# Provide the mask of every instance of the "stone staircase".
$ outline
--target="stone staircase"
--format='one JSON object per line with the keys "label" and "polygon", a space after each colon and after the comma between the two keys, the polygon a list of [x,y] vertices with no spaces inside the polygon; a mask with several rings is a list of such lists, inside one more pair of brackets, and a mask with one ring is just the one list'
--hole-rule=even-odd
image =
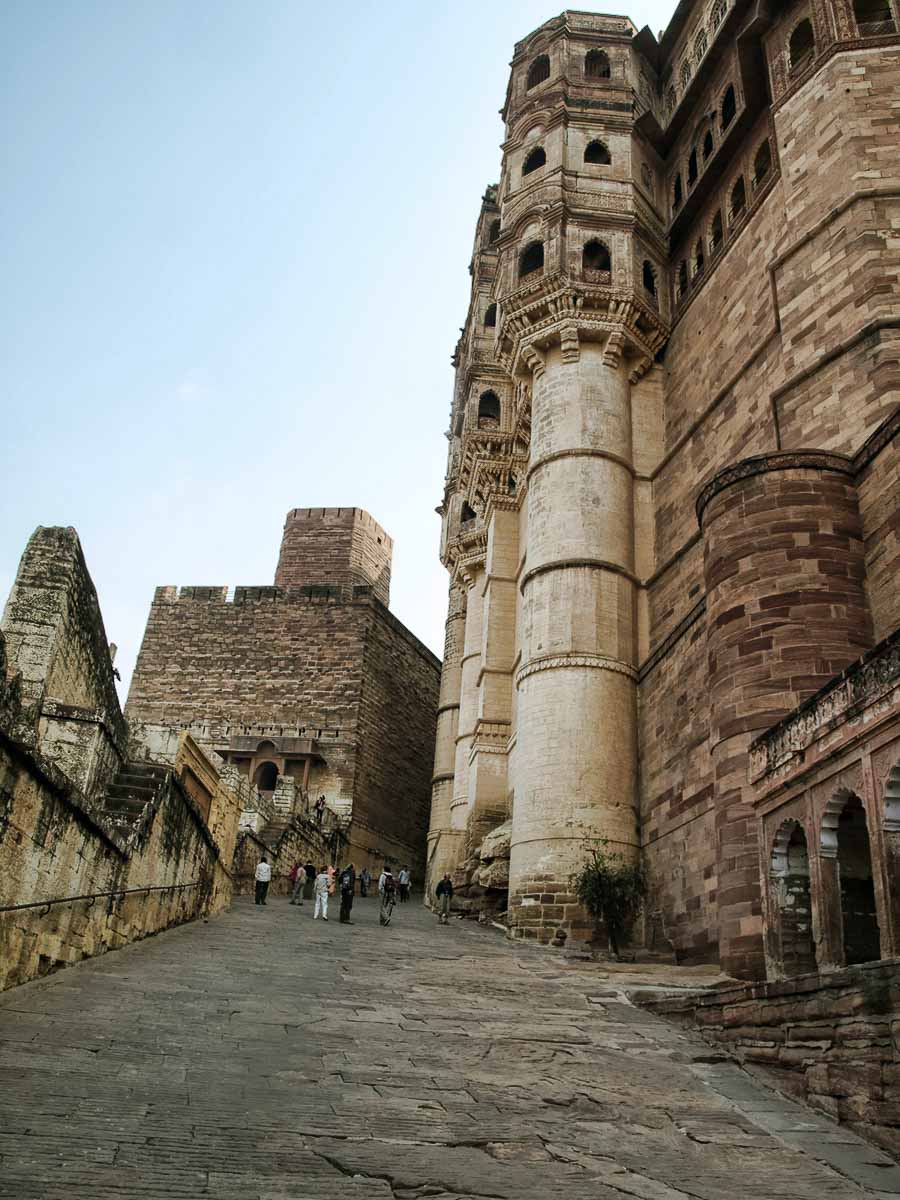
{"label": "stone staircase", "polygon": [[160,786],[165,780],[168,772],[166,767],[145,762],[129,762],[124,764],[115,778],[108,786],[103,801],[103,810],[109,821],[117,828],[126,833],[130,832],[138,822],[148,803],[155,799]]}

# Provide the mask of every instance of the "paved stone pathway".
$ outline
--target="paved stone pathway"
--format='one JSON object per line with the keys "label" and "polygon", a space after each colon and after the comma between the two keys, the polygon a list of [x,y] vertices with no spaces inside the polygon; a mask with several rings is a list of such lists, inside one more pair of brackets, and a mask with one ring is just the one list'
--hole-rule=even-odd
{"label": "paved stone pathway", "polygon": [[356,901],[353,927],[311,921],[311,910],[274,897],[264,910],[243,899],[221,919],[185,927],[0,997],[0,1196],[25,1200],[198,1197],[241,1200],[414,1200],[724,1200],[844,1200],[900,1196],[900,1170],[889,1158],[809,1110],[776,1097],[690,1036],[631,1006],[595,965],[569,964],[552,952],[512,946],[494,931],[458,921],[443,929],[416,902],[399,908],[390,929],[378,928],[376,901]]}

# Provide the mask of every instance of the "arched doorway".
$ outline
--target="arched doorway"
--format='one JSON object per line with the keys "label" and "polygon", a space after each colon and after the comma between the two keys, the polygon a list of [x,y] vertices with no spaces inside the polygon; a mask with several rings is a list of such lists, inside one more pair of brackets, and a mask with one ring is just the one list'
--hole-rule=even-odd
{"label": "arched doorway", "polygon": [[864,806],[859,796],[843,788],[829,802],[823,819],[822,834],[823,853],[829,853],[837,859],[837,882],[840,906],[841,937],[844,964],[848,965],[877,960],[881,957],[881,941],[877,917],[870,845]]}
{"label": "arched doorway", "polygon": [[254,777],[254,781],[260,792],[273,792],[277,783],[278,773],[278,769],[275,763],[269,762],[263,762],[257,768]]}
{"label": "arched doorway", "polygon": [[777,909],[781,968],[784,975],[790,977],[816,971],[817,965],[813,934],[808,845],[804,828],[797,821],[788,821],[779,829],[774,841],[771,860],[771,870],[773,893]]}

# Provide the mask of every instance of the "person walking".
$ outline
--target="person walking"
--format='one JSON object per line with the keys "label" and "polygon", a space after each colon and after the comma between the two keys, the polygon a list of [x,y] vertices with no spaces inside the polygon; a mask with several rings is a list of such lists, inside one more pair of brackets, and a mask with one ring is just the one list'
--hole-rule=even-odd
{"label": "person walking", "polygon": [[435,890],[435,894],[439,904],[439,919],[440,923],[446,925],[448,922],[451,901],[453,894],[453,885],[449,873],[445,873],[443,877],[439,882]]}
{"label": "person walking", "polygon": [[385,926],[389,925],[396,900],[396,882],[389,866],[385,865],[379,880],[378,887],[381,904],[379,916],[380,925]]}
{"label": "person walking", "polygon": [[404,866],[401,870],[398,877],[399,893],[399,898],[401,903],[407,902],[409,898],[411,883],[411,875],[408,866]]}
{"label": "person walking", "polygon": [[315,899],[314,919],[318,919],[320,914],[326,922],[328,917],[329,876],[326,867],[322,866],[316,878],[314,887]]}
{"label": "person walking", "polygon": [[340,923],[353,923],[350,919],[354,896],[356,877],[355,869],[352,863],[346,866],[342,872],[339,879],[341,898]]}
{"label": "person walking", "polygon": [[306,878],[306,872],[304,867],[298,862],[293,865],[289,876],[291,887],[291,905],[298,904],[302,907],[303,901],[303,890]]}
{"label": "person walking", "polygon": [[317,871],[314,864],[309,862],[304,866],[305,876],[303,891],[303,900],[314,900],[314,888]]}
{"label": "person walking", "polygon": [[371,875],[366,865],[359,875],[360,893],[361,898],[367,897],[368,887],[371,881]]}
{"label": "person walking", "polygon": [[326,805],[324,793],[318,797],[315,806],[315,818],[318,825],[321,826]]}
{"label": "person walking", "polygon": [[258,905],[266,905],[266,898],[272,873],[271,868],[265,856],[263,856],[257,866],[255,873],[255,903]]}

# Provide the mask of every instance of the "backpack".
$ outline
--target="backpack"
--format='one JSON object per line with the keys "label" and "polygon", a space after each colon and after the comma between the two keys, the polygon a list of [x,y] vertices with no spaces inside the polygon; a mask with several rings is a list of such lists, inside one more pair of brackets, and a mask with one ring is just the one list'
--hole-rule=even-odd
{"label": "backpack", "polygon": [[393,875],[387,875],[384,882],[384,896],[394,896],[396,884]]}
{"label": "backpack", "polygon": [[341,890],[350,890],[353,884],[353,876],[349,870],[345,870],[340,877],[340,884]]}

